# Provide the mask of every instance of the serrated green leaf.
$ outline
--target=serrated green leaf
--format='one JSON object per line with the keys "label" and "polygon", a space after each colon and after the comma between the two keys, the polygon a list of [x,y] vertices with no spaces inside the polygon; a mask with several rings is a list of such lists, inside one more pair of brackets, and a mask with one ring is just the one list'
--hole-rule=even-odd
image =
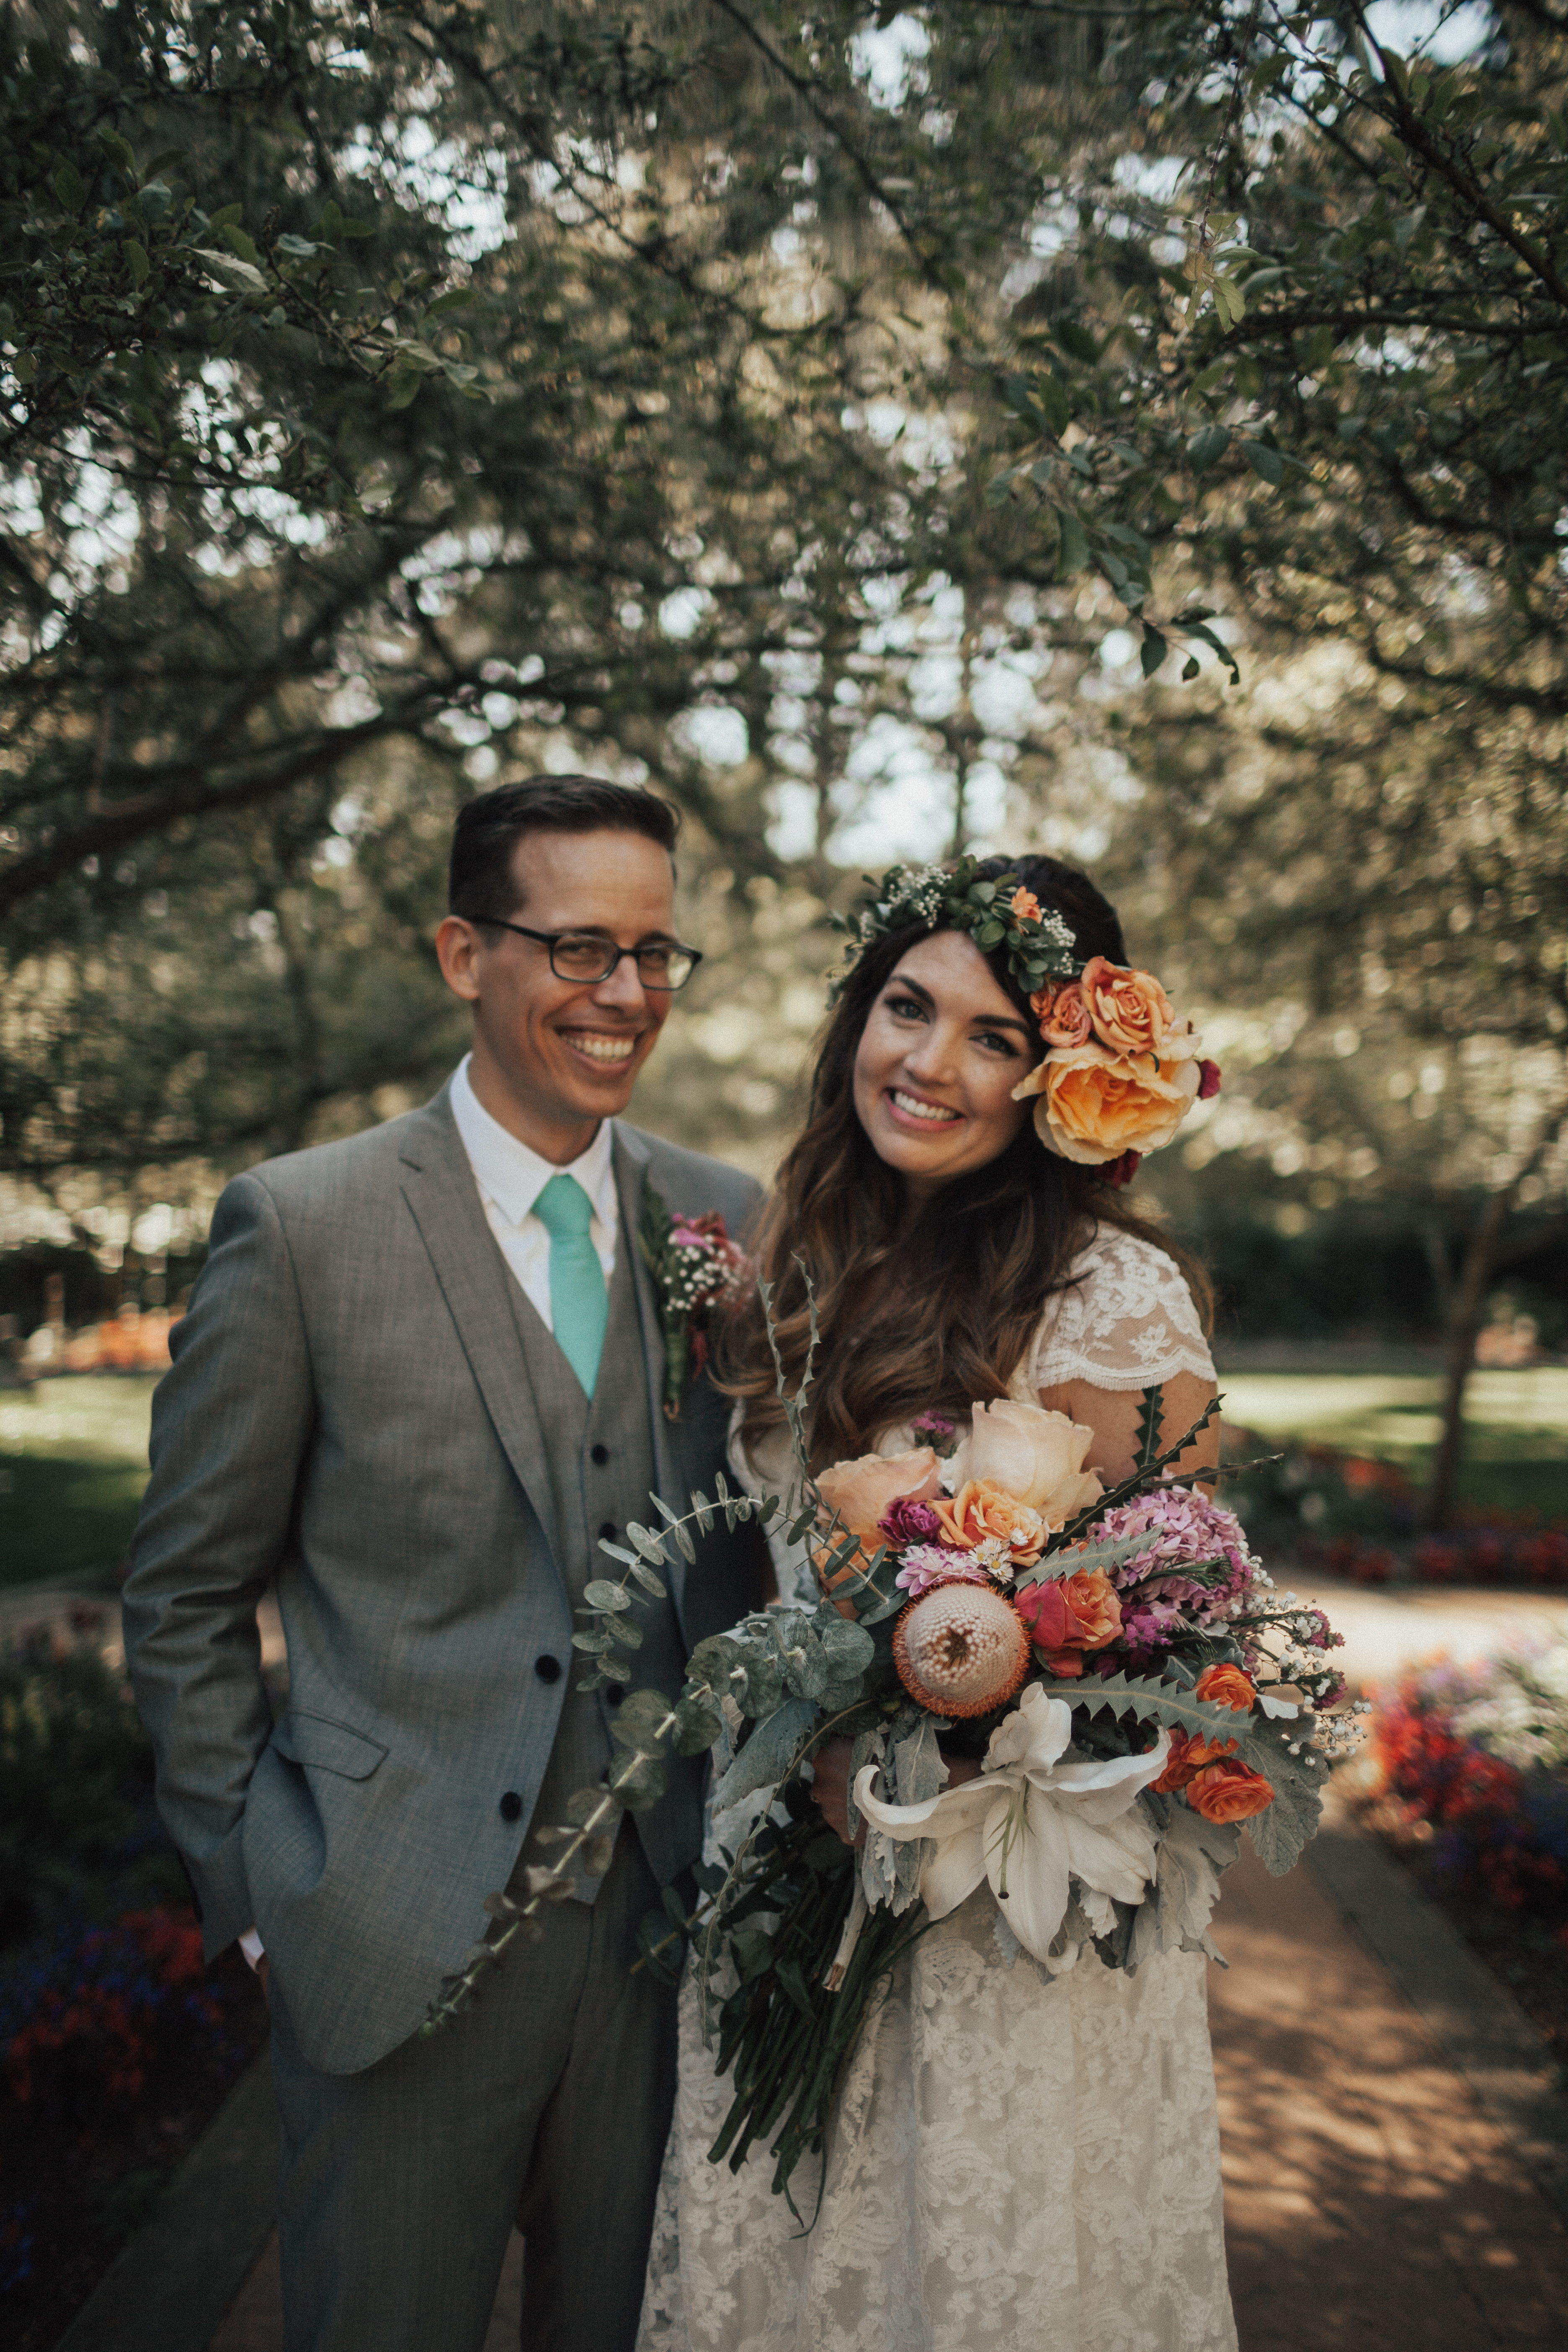
{"label": "serrated green leaf", "polygon": [[1178,1685],[1119,1676],[1103,1681],[1088,1677],[1079,1682],[1044,1684],[1047,1696],[1063,1698],[1069,1706],[1084,1707],[1090,1715],[1108,1710],[1119,1718],[1127,1713],[1214,1738],[1237,1739],[1247,1719],[1230,1708],[1198,1701]]}

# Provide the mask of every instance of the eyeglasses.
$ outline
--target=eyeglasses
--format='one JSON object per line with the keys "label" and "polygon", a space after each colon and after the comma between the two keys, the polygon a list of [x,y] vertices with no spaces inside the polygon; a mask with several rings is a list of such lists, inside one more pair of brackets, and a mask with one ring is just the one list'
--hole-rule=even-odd
{"label": "eyeglasses", "polygon": [[499,918],[474,916],[470,920],[510,931],[547,946],[552,970],[558,978],[581,984],[600,982],[612,975],[625,958],[635,961],[642,987],[651,992],[673,992],[683,988],[702,959],[700,952],[675,941],[658,941],[634,948],[618,948],[615,941],[593,931],[568,931],[548,934]]}

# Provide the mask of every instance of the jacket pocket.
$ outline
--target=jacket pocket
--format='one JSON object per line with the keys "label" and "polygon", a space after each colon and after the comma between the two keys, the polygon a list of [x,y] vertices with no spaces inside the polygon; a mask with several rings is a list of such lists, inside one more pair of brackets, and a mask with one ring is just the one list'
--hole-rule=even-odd
{"label": "jacket pocket", "polygon": [[353,1780],[364,1780],[374,1773],[389,1751],[384,1745],[333,1720],[290,1708],[274,1728],[271,1744],[283,1758],[301,1765],[319,1767]]}

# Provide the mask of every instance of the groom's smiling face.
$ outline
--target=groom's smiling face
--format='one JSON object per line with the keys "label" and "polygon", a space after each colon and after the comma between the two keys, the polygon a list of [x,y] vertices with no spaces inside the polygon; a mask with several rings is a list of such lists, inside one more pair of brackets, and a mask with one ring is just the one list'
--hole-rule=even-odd
{"label": "groom's smiling face", "polygon": [[[623,1110],[668,1013],[669,992],[645,990],[630,957],[599,982],[583,983],[555,975],[547,946],[499,927],[448,916],[437,936],[447,982],[473,1006],[474,1034],[470,1079],[480,1102],[510,1131],[559,1166],[566,1164],[588,1146],[600,1121]],[[592,931],[627,948],[674,940],[674,876],[669,856],[658,843],[632,831],[604,830],[580,834],[533,831],[518,841],[511,862],[517,895],[508,919],[540,932]]]}

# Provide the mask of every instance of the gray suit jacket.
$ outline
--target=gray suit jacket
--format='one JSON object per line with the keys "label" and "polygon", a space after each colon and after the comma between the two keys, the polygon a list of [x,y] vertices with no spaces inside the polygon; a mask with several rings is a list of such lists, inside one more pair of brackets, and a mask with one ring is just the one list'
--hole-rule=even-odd
{"label": "gray suit jacket", "polygon": [[[530,1820],[568,1684],[535,1674],[541,1655],[573,1668],[571,1601],[552,1541],[552,1507],[515,1318],[516,1287],[489,1226],[444,1091],[424,1109],[345,1140],[262,1164],[228,1185],[215,1214],[209,1255],[154,1402],[150,1480],[124,1595],[127,1651],[139,1705],[157,1750],[159,1806],[195,1882],[209,1956],[257,1924],[307,2058],[331,2073],[357,2072],[405,2039],[483,1927],[482,1897],[505,1884]],[[657,1408],[663,1370],[652,1286],[636,1244],[645,1180],[686,1213],[718,1208],[738,1234],[760,1195],[743,1173],[616,1122],[615,1154],[625,1247],[636,1269],[660,1491],[677,1509],[721,1467],[728,1409],[705,1380],[690,1391],[674,1425]],[[688,1647],[756,1601],[763,1552],[753,1528],[727,1536],[721,1525],[670,1581]],[[290,1705],[274,1729],[260,1674],[255,1604],[274,1574],[289,1652]],[[687,1773],[675,1789],[672,1867],[700,1848],[700,1776]]]}

